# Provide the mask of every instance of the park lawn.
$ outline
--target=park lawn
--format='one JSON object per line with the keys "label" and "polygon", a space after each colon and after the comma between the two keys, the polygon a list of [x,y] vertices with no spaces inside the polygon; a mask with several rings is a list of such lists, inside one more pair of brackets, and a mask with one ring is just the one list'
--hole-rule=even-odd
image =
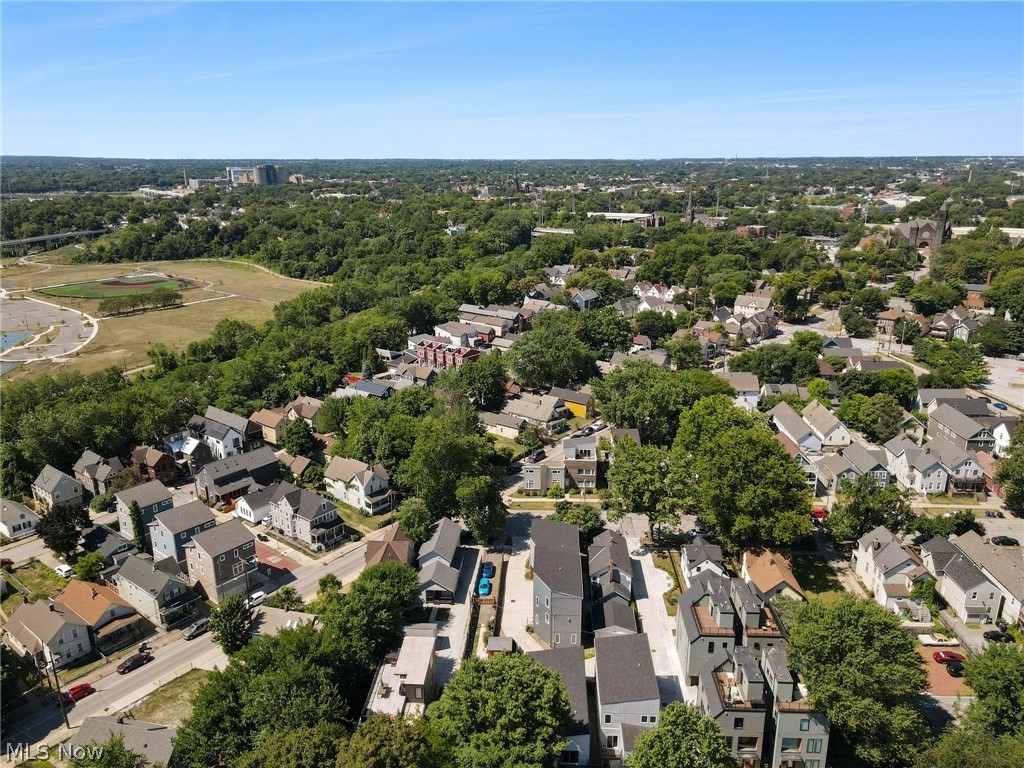
{"label": "park lawn", "polygon": [[[37,561],[14,569],[12,575],[30,591],[30,597],[35,599],[52,598],[63,589],[68,582],[49,567]],[[16,589],[0,605],[9,616],[18,607],[27,601]]]}
{"label": "park lawn", "polygon": [[171,727],[178,727],[191,713],[194,699],[199,689],[209,676],[211,672],[201,669],[193,669],[180,677],[160,687],[131,709],[132,716],[138,720],[155,723]]}
{"label": "park lawn", "polygon": [[793,558],[793,572],[808,597],[813,596],[827,602],[833,602],[838,600],[846,593],[837,575],[825,558],[811,555],[798,555]]}
{"label": "park lawn", "polygon": [[[50,296],[101,300],[107,298],[145,294],[158,289],[168,289],[176,291],[187,291],[193,289],[195,285],[186,281],[176,278],[161,280],[153,278],[125,278],[121,281],[129,285],[117,286],[98,280],[39,289],[35,292]],[[188,299],[194,298],[189,295]]]}

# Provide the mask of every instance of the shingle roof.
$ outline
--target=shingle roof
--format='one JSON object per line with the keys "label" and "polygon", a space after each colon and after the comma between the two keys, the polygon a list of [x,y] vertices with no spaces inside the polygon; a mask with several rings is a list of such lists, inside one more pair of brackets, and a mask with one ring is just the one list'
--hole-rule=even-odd
{"label": "shingle roof", "polygon": [[213,406],[208,406],[205,412],[206,419],[223,425],[235,430],[244,436],[250,428],[251,422],[246,418]]}
{"label": "shingle roof", "polygon": [[175,534],[200,526],[215,520],[213,513],[205,504],[199,501],[192,501],[184,505],[170,509],[156,515],[155,520],[164,526],[170,533]]}
{"label": "shingle roof", "polygon": [[621,629],[631,633],[637,633],[637,627],[635,615],[628,602],[618,598],[612,598],[594,606],[592,613],[593,628],[595,632],[602,629],[615,628]]}
{"label": "shingle roof", "polygon": [[364,488],[375,476],[389,482],[389,475],[385,468],[379,464],[372,466],[356,459],[338,456],[332,456],[324,474],[327,479],[336,480],[346,483],[356,479]]}
{"label": "shingle roof", "polygon": [[837,427],[842,426],[842,423],[834,413],[818,401],[813,401],[805,406],[801,414],[804,420],[815,430],[822,435],[826,435]]}
{"label": "shingle roof", "polygon": [[707,561],[716,563],[721,565],[723,562],[723,552],[720,546],[708,542],[705,538],[698,534],[694,538],[691,544],[684,546],[683,549],[688,563],[693,564],[697,564]]}
{"label": "shingle roof", "polygon": [[975,458],[973,454],[946,440],[941,438],[937,438],[930,441],[927,445],[931,453],[948,469],[954,469],[965,461]]}
{"label": "shingle roof", "polygon": [[79,617],[91,626],[95,626],[114,605],[134,610],[130,604],[109,587],[73,579],[69,581],[65,588],[55,601],[68,607]]}
{"label": "shingle roof", "polygon": [[432,527],[432,536],[420,547],[419,558],[423,559],[428,553],[435,552],[442,558],[450,563],[454,560],[456,552],[461,540],[462,530],[456,522],[449,518],[442,518]]}
{"label": "shingle roof", "polygon": [[26,519],[31,518],[38,518],[37,514],[21,503],[7,499],[0,499],[0,520],[4,525],[9,526],[18,521],[21,515],[25,515]]}
{"label": "shingle roof", "polygon": [[813,434],[809,425],[789,404],[784,401],[779,403],[768,412],[769,417],[775,422],[779,429],[794,441],[798,441]]}
{"label": "shingle roof", "polygon": [[760,552],[744,551],[744,564],[750,579],[760,591],[767,593],[782,585],[787,586],[803,597],[804,592],[792,570],[789,558],[779,552],[767,549]]}
{"label": "shingle roof", "polygon": [[137,586],[153,595],[160,595],[169,590],[169,585],[179,587],[187,587],[186,583],[180,578],[157,567],[152,560],[146,559],[136,555],[130,555],[123,563],[115,576],[115,580],[123,580]]}
{"label": "shingle roof", "polygon": [[145,758],[148,765],[170,765],[172,757],[176,732],[174,728],[152,723],[109,716],[96,716],[86,718],[79,729],[70,740],[69,745],[72,751],[90,744],[104,744],[115,734],[123,737],[125,748]]}
{"label": "shingle roof", "polygon": [[589,572],[592,578],[597,572],[608,568],[613,565],[626,574],[632,577],[632,564],[626,540],[621,534],[606,530],[597,536],[588,550],[589,564]]}
{"label": "shingle roof", "polygon": [[[325,512],[337,509],[337,505],[306,489],[297,487],[289,482],[282,482],[276,488],[270,498],[271,504],[284,504],[297,516],[306,520],[312,520]],[[326,508],[321,507],[326,503]]]}
{"label": "shingle roof", "polygon": [[1020,550],[1002,550],[987,542],[974,531],[970,531],[951,540],[953,544],[987,574],[996,580],[1000,586],[1018,599],[1024,599],[1024,553]]}
{"label": "shingle roof", "polygon": [[447,590],[454,593],[457,587],[459,572],[453,567],[446,564],[442,559],[436,559],[427,564],[419,573],[419,583],[421,588],[428,584],[435,584],[445,588]]}
{"label": "shingle roof", "polygon": [[212,557],[239,547],[248,542],[253,542],[255,538],[248,528],[239,519],[233,519],[195,535],[189,545],[194,545],[202,549]]}
{"label": "shingle roof", "polygon": [[599,703],[603,705],[660,699],[649,641],[646,634],[628,634],[595,638],[597,688]]}
{"label": "shingle roof", "polygon": [[553,387],[548,394],[565,402],[572,402],[578,404],[590,404],[593,400],[593,395],[588,392],[583,392],[561,387]]}
{"label": "shingle roof", "polygon": [[127,545],[132,545],[130,541],[106,526],[101,525],[84,528],[81,534],[81,546],[87,552],[99,551],[108,559],[115,551]]}
{"label": "shingle roof", "polygon": [[918,390],[918,400],[921,404],[926,405],[937,399],[958,398],[962,398],[966,397],[966,390],[954,388],[926,388]]}
{"label": "shingle roof", "polygon": [[853,443],[841,449],[843,456],[862,474],[881,469],[887,469],[884,452],[878,449],[868,449],[858,443]]}
{"label": "shingle roof", "polygon": [[578,526],[546,520],[534,520],[531,526],[531,536],[534,548],[534,560],[533,567],[535,578],[539,578],[553,591],[581,598],[583,594],[582,564],[580,554],[579,530]]}
{"label": "shingle roof", "polygon": [[272,448],[264,446],[254,451],[230,456],[224,459],[206,464],[200,472],[200,480],[205,483],[211,482],[219,486],[225,479],[241,472],[247,473],[255,469],[279,462]]}
{"label": "shingle roof", "polygon": [[280,428],[286,420],[284,414],[276,410],[266,409],[262,409],[253,413],[249,420],[253,423],[275,429]]}
{"label": "shingle roof", "polygon": [[543,666],[558,673],[568,694],[571,711],[572,722],[566,735],[572,736],[589,733],[589,711],[585,670],[584,649],[580,646],[531,652],[528,655]]}
{"label": "shingle roof", "polygon": [[937,536],[923,543],[920,548],[923,555],[931,555],[936,576],[943,572],[946,566],[953,557],[957,555],[958,551],[954,545],[947,539],[941,536]]}
{"label": "shingle roof", "polygon": [[23,645],[33,651],[41,650],[40,643],[36,640],[37,636],[43,643],[47,643],[67,625],[86,628],[86,622],[67,606],[47,600],[40,600],[34,603],[26,603],[16,608],[4,629],[10,633]]}
{"label": "shingle roof", "polygon": [[968,559],[963,554],[957,554],[945,565],[945,577],[966,591],[986,581],[984,574]]}
{"label": "shingle roof", "polygon": [[960,437],[968,439],[972,438],[984,429],[977,421],[961,413],[948,404],[942,404],[930,414],[930,419],[944,425],[955,434]]}
{"label": "shingle roof", "polygon": [[73,478],[65,473],[48,464],[46,464],[32,484],[38,487],[49,493],[53,493],[62,482],[77,484]]}
{"label": "shingle roof", "polygon": [[171,493],[159,480],[153,480],[116,493],[115,498],[126,506],[130,506],[134,500],[143,508],[154,505],[173,498]]}
{"label": "shingle roof", "polygon": [[364,559],[367,566],[387,562],[401,562],[410,565],[414,558],[415,543],[395,524],[388,531],[384,538],[367,540]]}

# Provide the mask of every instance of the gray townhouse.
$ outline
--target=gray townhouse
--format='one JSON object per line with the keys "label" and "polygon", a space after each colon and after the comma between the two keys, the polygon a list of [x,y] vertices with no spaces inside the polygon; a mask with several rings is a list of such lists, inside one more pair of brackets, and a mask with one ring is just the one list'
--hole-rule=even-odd
{"label": "gray townhouse", "polygon": [[558,759],[558,766],[591,766],[591,730],[584,651],[581,646],[531,652],[527,655],[545,667],[559,674],[569,698],[571,713],[571,722],[568,730],[564,735],[568,742],[564,747]]}
{"label": "gray townhouse", "polygon": [[273,488],[270,498],[270,513],[269,524],[286,536],[294,539],[311,549],[317,551],[324,551],[334,546],[345,534],[345,526],[337,513],[338,505],[308,490],[299,488],[288,482],[283,482]]}
{"label": "gray townhouse", "polygon": [[591,590],[592,626],[595,637],[616,634],[637,633],[637,622],[632,607],[632,593],[633,571],[632,562],[625,538],[616,532],[606,530],[597,536],[588,550],[588,566]]}
{"label": "gray townhouse", "polygon": [[250,452],[231,456],[224,459],[205,464],[197,476],[197,495],[206,502],[226,502],[244,495],[259,487],[272,484],[278,472],[278,460],[272,448],[264,446]]}
{"label": "gray townhouse", "polygon": [[117,457],[106,459],[90,450],[85,450],[73,467],[74,478],[78,480],[89,495],[105,494],[111,478],[125,468]]}
{"label": "gray townhouse", "polygon": [[185,562],[185,545],[195,535],[216,525],[216,521],[210,509],[200,501],[192,501],[180,507],[173,508],[157,514],[148,527],[153,556],[155,560],[170,558],[175,562],[181,564]]}
{"label": "gray townhouse", "polygon": [[454,601],[459,579],[459,571],[454,565],[461,540],[462,530],[456,522],[449,518],[442,518],[432,527],[432,535],[420,548],[417,561],[419,572],[419,593],[424,603],[450,603]]}
{"label": "gray townhouse", "polygon": [[700,672],[717,651],[731,652],[736,645],[736,611],[730,597],[730,580],[711,570],[706,570],[693,576],[690,582],[691,586],[678,597],[676,620],[676,647],[680,660],[685,683],[692,686],[698,685]]}
{"label": "gray townhouse", "polygon": [[119,525],[119,529],[123,536],[135,540],[136,534],[131,514],[131,506],[133,502],[137,502],[140,508],[143,528],[142,534],[149,540],[150,531],[148,527],[157,514],[171,509],[173,505],[172,493],[159,481],[153,480],[115,494],[116,508]]}
{"label": "gray townhouse", "polygon": [[768,698],[764,676],[751,650],[743,646],[738,646],[730,651],[720,649],[706,662],[699,675],[697,704],[704,714],[717,722],[729,749],[741,768],[759,768],[764,747],[766,722],[768,718]]}
{"label": "gray townhouse", "polygon": [[646,634],[628,634],[595,639],[595,672],[597,695],[597,708],[601,738],[603,760],[615,765],[629,756],[637,736],[658,724],[661,704],[649,641]]}
{"label": "gray townhouse", "polygon": [[572,525],[539,519],[532,522],[530,547],[533,570],[533,625],[536,635],[551,648],[581,645],[583,625],[582,618],[584,597],[582,563],[580,548],[579,527]]}
{"label": "gray townhouse", "polygon": [[33,500],[49,509],[57,505],[67,505],[78,507],[83,506],[83,486],[72,477],[48,464],[41,471],[32,484],[31,488]]}
{"label": "gray townhouse", "polygon": [[191,589],[186,581],[177,571],[176,564],[169,557],[157,562],[147,557],[132,554],[124,562],[113,578],[118,594],[134,607],[137,612],[159,627],[168,628],[190,615],[200,597]]}
{"label": "gray townhouse", "polygon": [[933,439],[938,438],[945,439],[965,451],[973,453],[977,451],[991,451],[995,445],[995,439],[989,427],[962,413],[946,402],[930,413],[928,423],[928,436]]}
{"label": "gray townhouse", "polygon": [[1022,603],[1024,603],[1024,554],[1019,550],[995,546],[981,537],[974,531],[970,531],[952,539],[953,545],[976,565],[991,582],[998,587],[1002,595],[1002,601],[999,611],[1000,618],[1018,626],[1024,626],[1024,615],[1022,615]]}
{"label": "gray townhouse", "polygon": [[771,695],[772,708],[767,730],[763,764],[776,768],[826,768],[831,726],[827,716],[809,704],[807,690],[796,673],[791,670],[785,651],[780,648],[773,648],[766,653],[762,661],[763,674]]}
{"label": "gray townhouse", "polygon": [[213,602],[219,603],[229,596],[238,593],[247,594],[249,590],[249,572],[259,567],[255,549],[255,537],[240,520],[234,519],[195,535],[185,544],[187,573],[192,584],[197,587]]}
{"label": "gray townhouse", "polygon": [[788,646],[788,632],[771,603],[757,587],[741,578],[731,578],[730,596],[736,611],[739,630],[738,643],[749,648],[759,661],[764,653],[773,648],[784,648]]}

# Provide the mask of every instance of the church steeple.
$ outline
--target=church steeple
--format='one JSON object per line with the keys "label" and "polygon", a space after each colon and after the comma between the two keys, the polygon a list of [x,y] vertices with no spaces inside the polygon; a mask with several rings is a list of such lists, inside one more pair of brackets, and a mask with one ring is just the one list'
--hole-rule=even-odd
{"label": "church steeple", "polygon": [[944,201],[939,209],[937,219],[937,233],[940,243],[948,241],[951,235],[951,228],[948,221],[949,217],[948,201]]}

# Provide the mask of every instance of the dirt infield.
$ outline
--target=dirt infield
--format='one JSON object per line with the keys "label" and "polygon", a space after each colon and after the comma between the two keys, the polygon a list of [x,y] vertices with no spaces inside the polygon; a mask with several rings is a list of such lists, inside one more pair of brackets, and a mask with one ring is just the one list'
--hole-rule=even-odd
{"label": "dirt infield", "polygon": [[129,277],[125,276],[40,288],[37,292],[52,296],[69,297],[88,299],[100,299],[116,296],[135,295],[149,293],[158,289],[185,290],[195,287],[195,282],[170,276],[150,275],[151,276]]}

